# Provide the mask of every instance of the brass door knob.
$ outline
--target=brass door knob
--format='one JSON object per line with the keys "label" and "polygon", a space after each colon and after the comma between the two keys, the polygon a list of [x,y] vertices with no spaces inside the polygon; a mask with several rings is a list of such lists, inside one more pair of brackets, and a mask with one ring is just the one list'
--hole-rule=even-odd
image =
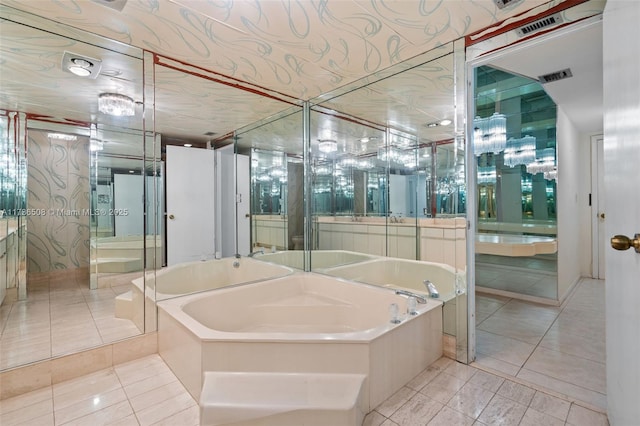
{"label": "brass door knob", "polygon": [[617,235],[611,238],[611,245],[613,249],[620,250],[626,250],[633,247],[637,253],[640,253],[640,234],[635,234],[633,239],[623,235]]}

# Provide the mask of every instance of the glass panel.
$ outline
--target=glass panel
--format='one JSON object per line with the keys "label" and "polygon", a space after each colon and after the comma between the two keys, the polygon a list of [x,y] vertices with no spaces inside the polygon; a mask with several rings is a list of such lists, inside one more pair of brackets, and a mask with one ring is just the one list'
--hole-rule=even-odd
{"label": "glass panel", "polygon": [[[464,50],[459,43],[456,57],[451,43],[417,58],[393,71],[386,70],[384,76],[371,76],[359,86],[355,83],[337,93],[324,95],[312,108],[311,131],[313,177],[313,234],[311,260],[312,270],[378,285],[398,287],[429,296],[430,292],[424,281],[433,280],[444,303],[443,318],[446,350],[449,355],[466,363],[466,283],[465,228],[466,191],[464,185],[464,114],[454,106],[464,104],[464,83],[453,84],[463,76]],[[374,265],[386,265],[384,273]]]}
{"label": "glass panel", "polygon": [[250,217],[250,246],[252,254],[260,254],[259,259],[303,270],[304,266],[303,252],[304,246],[304,216],[303,205],[304,187],[302,153],[302,110],[298,107],[292,107],[274,116],[241,129],[237,130],[236,150],[239,162],[244,156],[250,165],[247,176],[239,174],[237,178],[240,183],[248,177],[251,196]]}
{"label": "glass panel", "polygon": [[556,184],[557,169],[556,152],[556,105],[537,81],[487,66],[475,68],[476,89],[475,93],[474,150],[477,160],[478,233],[476,237],[476,288],[485,292],[499,291],[553,299],[557,299]]}
{"label": "glass panel", "polygon": [[[3,307],[18,303],[25,309],[10,309],[5,327],[15,327],[15,333],[6,328],[0,343],[0,370],[105,344],[142,333],[142,329],[115,307],[124,303],[128,310],[135,302],[126,296],[131,280],[123,275],[142,269],[140,252],[117,255],[128,261],[112,261],[110,265],[128,263],[132,257],[136,259],[127,271],[96,270],[106,265],[98,239],[98,216],[113,225],[105,230],[112,238],[119,230],[115,221],[133,210],[134,205],[116,206],[106,204],[113,199],[102,197],[105,209],[98,210],[98,170],[111,152],[121,153],[130,146],[141,148],[142,54],[140,50],[30,16],[15,13],[2,6],[2,29],[3,60],[0,65],[2,101],[0,117],[9,117],[9,134],[13,141],[8,159],[3,157],[2,171],[10,174],[14,182],[3,179],[3,201],[12,205],[15,234],[3,240],[11,250],[5,270],[10,272],[9,295],[2,302]],[[104,93],[114,93],[131,97],[134,107],[134,116],[111,116],[99,110],[99,96]],[[83,78],[68,72],[65,51],[72,56],[91,58],[94,66],[99,62],[103,72],[91,78]],[[129,134],[130,138],[121,147],[108,132]],[[34,328],[28,325],[43,310],[51,313]],[[93,142],[103,142],[101,155],[89,150]],[[40,336],[37,348],[32,345],[34,335]],[[17,22],[22,18],[29,19],[29,26]],[[142,197],[134,201],[142,211]],[[11,343],[3,339],[13,336]]]}

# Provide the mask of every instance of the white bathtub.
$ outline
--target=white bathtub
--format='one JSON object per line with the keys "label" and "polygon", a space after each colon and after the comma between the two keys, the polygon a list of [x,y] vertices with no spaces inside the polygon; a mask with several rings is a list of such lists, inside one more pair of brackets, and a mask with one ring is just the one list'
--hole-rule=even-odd
{"label": "white bathtub", "polygon": [[433,300],[418,305],[418,316],[403,315],[401,324],[390,323],[389,306],[395,302],[404,313],[407,299],[387,289],[351,282],[313,273],[297,273],[286,277],[158,302],[159,353],[194,397],[199,399],[203,375],[206,371],[364,374],[368,377],[365,386],[365,409],[370,410],[386,399],[442,355],[442,325],[441,302]]}
{"label": "white bathtub", "polygon": [[[376,258],[376,256],[342,250],[313,250],[311,253],[311,266],[312,270],[316,270],[370,260]],[[304,251],[296,250],[289,251],[283,251],[272,253],[258,254],[255,258],[260,260],[287,266],[304,271]]]}
{"label": "white bathtub", "polygon": [[374,285],[393,288],[402,288],[428,296],[428,292],[422,281],[429,280],[435,285],[440,295],[438,299],[444,302],[444,333],[456,336],[456,320],[459,316],[456,311],[456,296],[461,297],[464,293],[466,281],[463,273],[457,273],[455,269],[448,265],[439,263],[391,258],[379,258],[369,261],[326,269],[322,272],[334,276]]}
{"label": "white bathtub", "polygon": [[[145,312],[152,312],[155,307],[155,302],[179,296],[267,279],[285,276],[294,273],[293,269],[284,266],[261,262],[251,258],[244,257],[239,259],[233,258],[226,258],[215,260],[188,262],[167,267],[155,272],[146,273],[146,280],[142,277],[132,280],[130,300],[125,301],[130,304],[130,309],[123,309],[128,315],[120,317],[130,319],[137,325],[140,330],[145,330]],[[232,267],[235,262],[239,262],[239,267]],[[143,290],[146,283],[146,297]]]}

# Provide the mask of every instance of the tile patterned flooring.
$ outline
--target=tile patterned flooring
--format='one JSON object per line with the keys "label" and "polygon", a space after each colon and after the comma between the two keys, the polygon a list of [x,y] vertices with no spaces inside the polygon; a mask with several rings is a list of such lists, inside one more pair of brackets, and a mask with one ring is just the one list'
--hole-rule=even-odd
{"label": "tile patterned flooring", "polygon": [[[442,357],[365,417],[364,426],[471,425],[507,425],[534,426],[573,425],[577,426],[608,425],[606,416],[578,405],[471,366],[463,365]],[[198,405],[160,357],[156,354],[12,398],[0,401],[0,425],[157,425],[190,426],[198,425],[199,413]]]}
{"label": "tile patterned flooring", "polygon": [[600,280],[583,279],[561,307],[557,307],[537,304],[493,295],[476,294],[476,325],[477,351],[476,363],[481,366],[516,377],[574,399],[588,403],[602,410],[606,408],[605,359],[605,282]]}
{"label": "tile patterned flooring", "polygon": [[16,300],[14,288],[0,308],[0,370],[82,350],[113,342],[140,334],[139,330],[131,320],[115,318],[115,297],[119,294],[130,290],[129,284],[91,290],[87,288],[87,278],[66,277],[29,279],[28,298],[24,301]]}
{"label": "tile patterned flooring", "polygon": [[[443,357],[425,370],[366,417],[364,426],[463,425],[608,425],[606,415],[590,409],[606,406],[604,379],[604,281],[584,279],[562,307],[553,307],[500,297],[477,294],[478,358],[470,367]],[[46,388],[0,401],[0,425],[95,425],[99,424],[130,425],[197,425],[199,414],[197,404],[158,355],[152,355]],[[70,296],[78,300],[81,296],[89,307],[102,299],[87,300],[86,291],[70,288]],[[54,297],[48,296],[50,316],[56,310]],[[3,314],[4,329],[10,324],[9,315]]]}

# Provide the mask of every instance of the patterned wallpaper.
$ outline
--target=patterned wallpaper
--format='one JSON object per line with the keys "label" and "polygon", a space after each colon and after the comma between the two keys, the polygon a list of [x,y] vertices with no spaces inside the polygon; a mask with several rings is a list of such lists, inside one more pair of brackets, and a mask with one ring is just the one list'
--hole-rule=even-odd
{"label": "patterned wallpaper", "polygon": [[82,211],[89,208],[89,171],[88,138],[80,136],[74,141],[50,138],[47,131],[28,130],[28,177],[27,254],[28,260],[27,269],[28,273],[87,267],[89,263],[89,215]]}

